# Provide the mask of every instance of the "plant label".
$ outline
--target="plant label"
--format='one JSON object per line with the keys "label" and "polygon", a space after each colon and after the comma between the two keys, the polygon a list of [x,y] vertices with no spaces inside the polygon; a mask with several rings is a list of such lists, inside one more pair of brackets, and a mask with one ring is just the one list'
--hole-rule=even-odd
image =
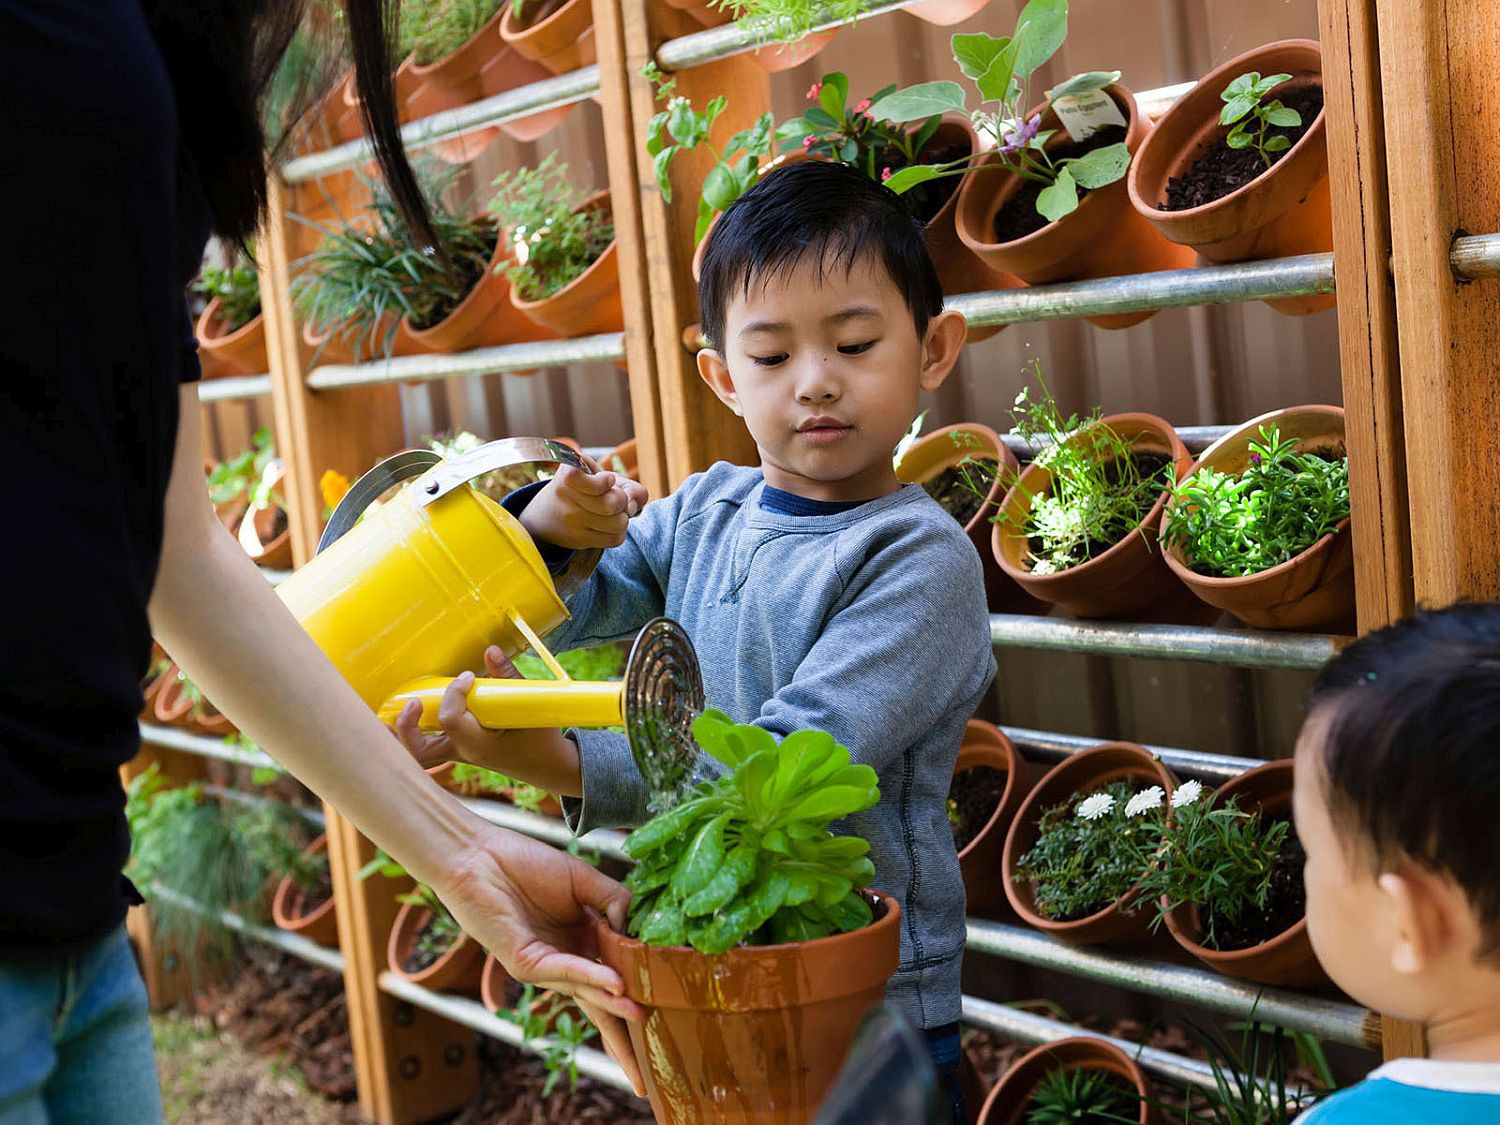
{"label": "plant label", "polygon": [[1127,122],[1113,98],[1102,90],[1058,97],[1051,104],[1066,131],[1075,142],[1082,142],[1101,129],[1114,125],[1126,126]]}

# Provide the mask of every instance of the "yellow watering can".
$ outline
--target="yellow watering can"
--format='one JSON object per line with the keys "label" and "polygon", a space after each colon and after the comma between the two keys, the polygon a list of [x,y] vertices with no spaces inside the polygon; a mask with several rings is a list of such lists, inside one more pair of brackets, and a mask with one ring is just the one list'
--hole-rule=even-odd
{"label": "yellow watering can", "polygon": [[[634,642],[623,680],[601,683],[572,680],[541,639],[569,616],[565,601],[586,582],[601,554],[598,550],[576,551],[555,580],[520,521],[468,483],[495,470],[530,464],[567,464],[587,468],[572,447],[536,437],[494,441],[447,461],[428,451],[406,451],[378,464],[355,483],[332,514],[315,557],[276,589],[286,605],[368,705],[389,723],[412,697],[423,703],[422,727],[435,730],[438,702],[454,675],[482,666],[485,647],[495,643],[510,657],[530,647],[552,672],[556,680],[479,679],[468,696],[469,708],[482,725],[496,729],[624,726],[638,767],[654,794],[653,804],[668,804],[708,770],[691,736],[691,724],[705,707],[700,669],[689,638],[677,623],[663,617],[649,623]],[[376,509],[369,506],[395,486],[410,481]]]}

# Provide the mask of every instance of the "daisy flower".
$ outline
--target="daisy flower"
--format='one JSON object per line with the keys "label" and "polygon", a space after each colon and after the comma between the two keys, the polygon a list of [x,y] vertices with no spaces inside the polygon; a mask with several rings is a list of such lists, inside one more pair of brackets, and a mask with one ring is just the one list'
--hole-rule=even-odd
{"label": "daisy flower", "polygon": [[1175,790],[1171,798],[1171,807],[1176,808],[1182,807],[1195,803],[1202,794],[1204,788],[1199,781],[1190,780]]}
{"label": "daisy flower", "polygon": [[1100,792],[1087,797],[1077,806],[1076,815],[1090,821],[1096,820],[1106,815],[1114,808],[1115,798],[1108,793]]}
{"label": "daisy flower", "polygon": [[1136,817],[1161,806],[1165,792],[1161,786],[1152,786],[1131,797],[1126,805],[1125,812],[1127,817]]}

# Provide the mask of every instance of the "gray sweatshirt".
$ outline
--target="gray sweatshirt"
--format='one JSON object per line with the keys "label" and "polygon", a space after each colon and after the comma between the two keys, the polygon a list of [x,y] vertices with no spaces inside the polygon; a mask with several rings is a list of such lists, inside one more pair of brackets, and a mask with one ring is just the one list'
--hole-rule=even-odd
{"label": "gray sweatshirt", "polygon": [[[806,728],[826,730],[879,775],[880,802],[840,826],[870,841],[876,888],[896,896],[902,908],[901,961],[887,994],[920,1028],[938,1027],[959,1019],[965,899],[946,809],[949,785],[964,728],[995,674],[980,563],[964,531],[918,485],[830,515],[788,515],[761,507],[764,478],[759,469],[718,463],[632,519],[625,544],[605,552],[595,574],[570,602],[573,618],[546,638],[555,651],[630,638],[650,619],[663,613],[684,625],[699,654],[708,705],[781,736]],[[576,730],[583,776],[583,799],[564,803],[574,832],[644,823],[646,794],[623,735]]]}

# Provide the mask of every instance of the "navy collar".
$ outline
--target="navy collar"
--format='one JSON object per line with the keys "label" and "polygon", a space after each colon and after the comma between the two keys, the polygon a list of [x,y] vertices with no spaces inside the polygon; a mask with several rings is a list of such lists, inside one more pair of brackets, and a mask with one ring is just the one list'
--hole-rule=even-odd
{"label": "navy collar", "polygon": [[831,515],[848,511],[869,502],[865,500],[849,501],[826,501],[809,498],[765,484],[759,500],[761,508],[768,512],[797,517],[811,517]]}

